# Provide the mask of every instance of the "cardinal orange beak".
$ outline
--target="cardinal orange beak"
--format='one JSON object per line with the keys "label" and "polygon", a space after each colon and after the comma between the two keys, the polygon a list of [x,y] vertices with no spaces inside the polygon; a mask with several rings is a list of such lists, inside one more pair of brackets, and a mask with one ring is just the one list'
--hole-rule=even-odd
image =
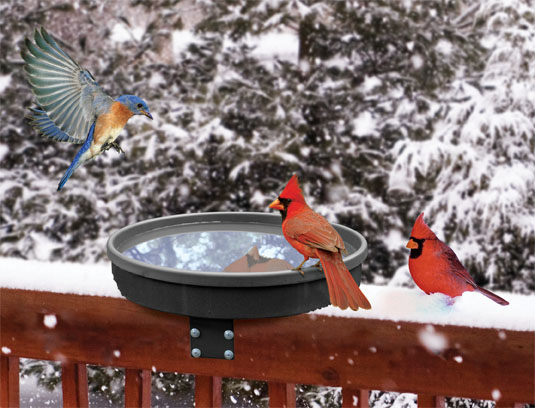
{"label": "cardinal orange beak", "polygon": [[280,199],[276,199],[269,205],[269,209],[270,208],[278,210],[284,210],[284,206],[282,204],[279,200]]}
{"label": "cardinal orange beak", "polygon": [[417,249],[419,244],[412,239],[410,239],[406,245],[406,248],[413,249]]}

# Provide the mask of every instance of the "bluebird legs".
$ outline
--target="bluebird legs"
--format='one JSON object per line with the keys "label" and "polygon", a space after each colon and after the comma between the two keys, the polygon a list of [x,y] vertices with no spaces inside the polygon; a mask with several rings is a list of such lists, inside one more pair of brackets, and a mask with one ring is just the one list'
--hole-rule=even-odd
{"label": "bluebird legs", "polygon": [[109,150],[110,148],[114,148],[117,152],[117,153],[121,154],[121,153],[125,155],[125,153],[124,151],[118,143],[114,141],[114,142],[104,144],[102,147],[102,150],[105,151]]}

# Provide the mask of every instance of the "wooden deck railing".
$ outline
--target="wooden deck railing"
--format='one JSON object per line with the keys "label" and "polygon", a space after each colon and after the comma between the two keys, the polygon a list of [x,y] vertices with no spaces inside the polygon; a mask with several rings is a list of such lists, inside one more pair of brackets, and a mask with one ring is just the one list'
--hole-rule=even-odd
{"label": "wooden deck railing", "polygon": [[[447,337],[447,347],[433,354],[419,342],[419,333],[427,329],[425,324],[365,319],[353,319],[310,314],[281,318],[235,321],[235,360],[190,358],[189,321],[185,317],[149,310],[123,299],[9,289],[0,289],[0,344],[4,351],[1,357],[0,384],[0,406],[19,406],[19,357],[61,361],[63,401],[65,406],[88,406],[87,364],[125,368],[125,406],[130,407],[150,407],[151,369],[189,373],[196,375],[195,398],[197,406],[221,406],[221,377],[247,378],[268,381],[270,406],[296,406],[294,383],[342,386],[343,407],[368,405],[368,389],[418,393],[418,406],[435,407],[444,406],[444,396],[466,397],[480,399],[497,399],[497,406],[513,406],[519,403],[535,403],[535,340],[533,332],[527,332],[434,325],[434,331]],[[54,314],[58,321],[54,328],[45,327],[43,320],[46,314]]]}

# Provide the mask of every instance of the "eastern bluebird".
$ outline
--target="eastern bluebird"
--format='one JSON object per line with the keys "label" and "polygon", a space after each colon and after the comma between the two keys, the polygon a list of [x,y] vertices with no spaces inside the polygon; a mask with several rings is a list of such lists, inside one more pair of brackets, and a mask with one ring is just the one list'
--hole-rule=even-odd
{"label": "eastern bluebird", "polygon": [[26,38],[25,43],[26,47],[21,54],[25,62],[24,68],[39,107],[30,109],[29,117],[33,126],[44,136],[57,141],[83,144],[59,183],[58,192],[62,189],[69,178],[79,166],[113,147],[118,152],[124,152],[119,144],[115,141],[129,119],[134,115],[144,115],[152,119],[146,102],[134,95],[123,95],[114,100],[102,90],[89,71],[84,69],[65,52],[58,45],[45,29],[35,31],[35,44]]}

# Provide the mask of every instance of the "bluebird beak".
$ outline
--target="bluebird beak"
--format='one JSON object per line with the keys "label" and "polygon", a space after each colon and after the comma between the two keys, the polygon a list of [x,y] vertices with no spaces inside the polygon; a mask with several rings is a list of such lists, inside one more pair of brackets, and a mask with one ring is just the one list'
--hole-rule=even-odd
{"label": "bluebird beak", "polygon": [[141,113],[150,119],[153,120],[153,117],[149,112],[145,111],[141,111]]}

